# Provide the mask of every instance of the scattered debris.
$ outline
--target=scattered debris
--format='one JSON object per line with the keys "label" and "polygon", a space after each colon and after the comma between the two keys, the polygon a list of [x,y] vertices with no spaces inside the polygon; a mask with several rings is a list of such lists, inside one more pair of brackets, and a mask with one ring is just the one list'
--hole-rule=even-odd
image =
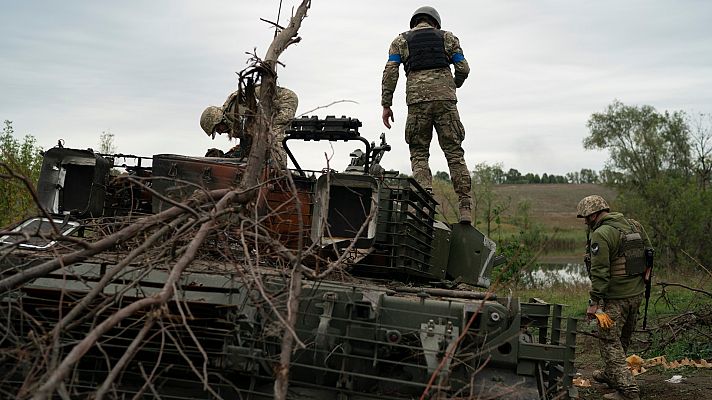
{"label": "scattered debris", "polygon": [[580,373],[576,373],[576,374],[572,382],[575,386],[580,387],[585,387],[583,388],[591,387],[592,385],[590,380],[583,377]]}
{"label": "scattered debris", "polygon": [[627,366],[633,375],[636,376],[643,373],[647,371],[644,367],[645,360],[637,355],[632,355],[626,358]]}
{"label": "scattered debris", "polygon": [[711,363],[704,359],[696,360],[691,360],[688,358],[684,358],[680,360],[676,360],[669,363],[664,356],[659,356],[646,360],[645,363],[646,366],[653,366],[662,365],[666,369],[671,369],[680,367],[685,366],[689,366],[699,368],[712,368],[712,363]]}
{"label": "scattered debris", "polygon": [[712,368],[712,363],[711,363],[704,359],[696,360],[691,360],[687,358],[670,362],[666,360],[665,356],[659,356],[645,360],[637,355],[632,355],[626,358],[627,365],[634,377],[647,371],[646,367],[662,366],[666,369],[672,369],[687,366],[699,368]]}
{"label": "scattered debris", "polygon": [[680,383],[686,378],[681,377],[683,376],[681,375],[673,375],[670,379],[664,380],[667,382],[675,384]]}

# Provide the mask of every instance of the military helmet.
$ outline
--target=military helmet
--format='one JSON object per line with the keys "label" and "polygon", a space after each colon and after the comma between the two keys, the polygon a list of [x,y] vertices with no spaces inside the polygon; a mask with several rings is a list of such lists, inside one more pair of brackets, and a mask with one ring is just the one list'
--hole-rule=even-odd
{"label": "military helmet", "polygon": [[577,210],[577,218],[584,218],[603,210],[608,211],[610,210],[610,208],[606,201],[599,195],[591,195],[584,198],[578,203]]}
{"label": "military helmet", "polygon": [[412,28],[416,25],[415,22],[417,16],[421,15],[425,15],[432,18],[437,24],[436,28],[441,29],[441,19],[439,14],[435,8],[428,6],[422,6],[416,10],[411,18],[410,23],[410,28]]}
{"label": "military helmet", "polygon": [[222,122],[224,117],[222,108],[215,106],[208,106],[203,112],[200,119],[200,125],[207,135],[212,135],[214,132],[215,126]]}

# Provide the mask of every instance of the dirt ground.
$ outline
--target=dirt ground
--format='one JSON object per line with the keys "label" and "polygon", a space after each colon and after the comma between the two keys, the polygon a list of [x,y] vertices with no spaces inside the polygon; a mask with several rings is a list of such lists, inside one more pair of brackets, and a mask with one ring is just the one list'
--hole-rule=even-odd
{"label": "dirt ground", "polygon": [[[661,366],[647,368],[647,371],[637,376],[636,379],[640,389],[640,398],[644,400],[695,400],[712,399],[712,369],[686,367],[671,369],[666,369]],[[603,395],[614,391],[606,385],[595,382],[592,378],[592,372],[601,367],[594,339],[590,337],[580,338],[577,354],[577,369],[583,378],[591,382],[592,387],[579,387],[579,400],[596,400],[603,399]],[[674,375],[680,375],[684,378],[681,383],[674,384],[665,381]]]}

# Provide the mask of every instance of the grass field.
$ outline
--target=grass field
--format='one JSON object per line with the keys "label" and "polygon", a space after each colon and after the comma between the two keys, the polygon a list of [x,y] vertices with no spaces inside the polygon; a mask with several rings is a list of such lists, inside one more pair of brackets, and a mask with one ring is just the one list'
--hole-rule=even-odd
{"label": "grass field", "polygon": [[[614,205],[616,194],[614,190],[602,185],[590,184],[519,184],[517,185],[496,185],[494,190],[498,197],[511,199],[511,207],[504,212],[504,221],[512,221],[518,204],[526,201],[529,205],[529,210],[531,219],[542,226],[545,234],[548,238],[541,261],[553,262],[579,260],[585,241],[585,228],[582,219],[576,218],[576,206],[583,197],[593,194],[599,194]],[[509,227],[505,225],[503,229],[507,232],[517,231],[516,227]]]}
{"label": "grass field", "polygon": [[494,185],[494,192],[501,198],[512,198],[512,207],[505,212],[505,216],[511,216],[516,208],[516,204],[527,200],[531,206],[531,216],[533,220],[543,225],[548,232],[557,229],[564,231],[583,230],[582,220],[576,218],[576,207],[579,201],[587,195],[596,194],[603,196],[610,203],[614,203],[616,192],[612,189],[598,184],[518,184],[514,185]]}
{"label": "grass field", "polygon": [[[574,259],[578,260],[585,241],[585,228],[581,219],[576,218],[576,206],[583,197],[593,194],[601,195],[615,208],[616,192],[612,189],[598,184],[514,184],[510,185],[494,185],[493,189],[498,203],[509,205],[503,210],[499,224],[492,224],[489,234],[493,239],[498,240],[505,236],[518,233],[521,228],[517,225],[516,214],[520,204],[527,203],[531,221],[541,226],[547,238],[545,257],[551,261],[568,261]],[[434,185],[436,199],[440,205],[438,209],[447,221],[457,221],[455,194],[450,184],[436,181]],[[475,225],[487,235],[487,227],[480,216]]]}

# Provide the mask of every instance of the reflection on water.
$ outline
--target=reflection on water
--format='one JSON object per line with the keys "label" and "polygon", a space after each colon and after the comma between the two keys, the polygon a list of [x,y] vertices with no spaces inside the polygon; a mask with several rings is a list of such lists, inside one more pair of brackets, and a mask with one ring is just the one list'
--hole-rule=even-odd
{"label": "reflection on water", "polygon": [[584,265],[580,263],[559,263],[557,264],[539,264],[539,268],[535,270],[523,272],[523,276],[521,278],[521,282],[528,288],[537,288],[548,287],[559,284],[568,284],[570,285],[585,284],[589,282],[588,276]]}

